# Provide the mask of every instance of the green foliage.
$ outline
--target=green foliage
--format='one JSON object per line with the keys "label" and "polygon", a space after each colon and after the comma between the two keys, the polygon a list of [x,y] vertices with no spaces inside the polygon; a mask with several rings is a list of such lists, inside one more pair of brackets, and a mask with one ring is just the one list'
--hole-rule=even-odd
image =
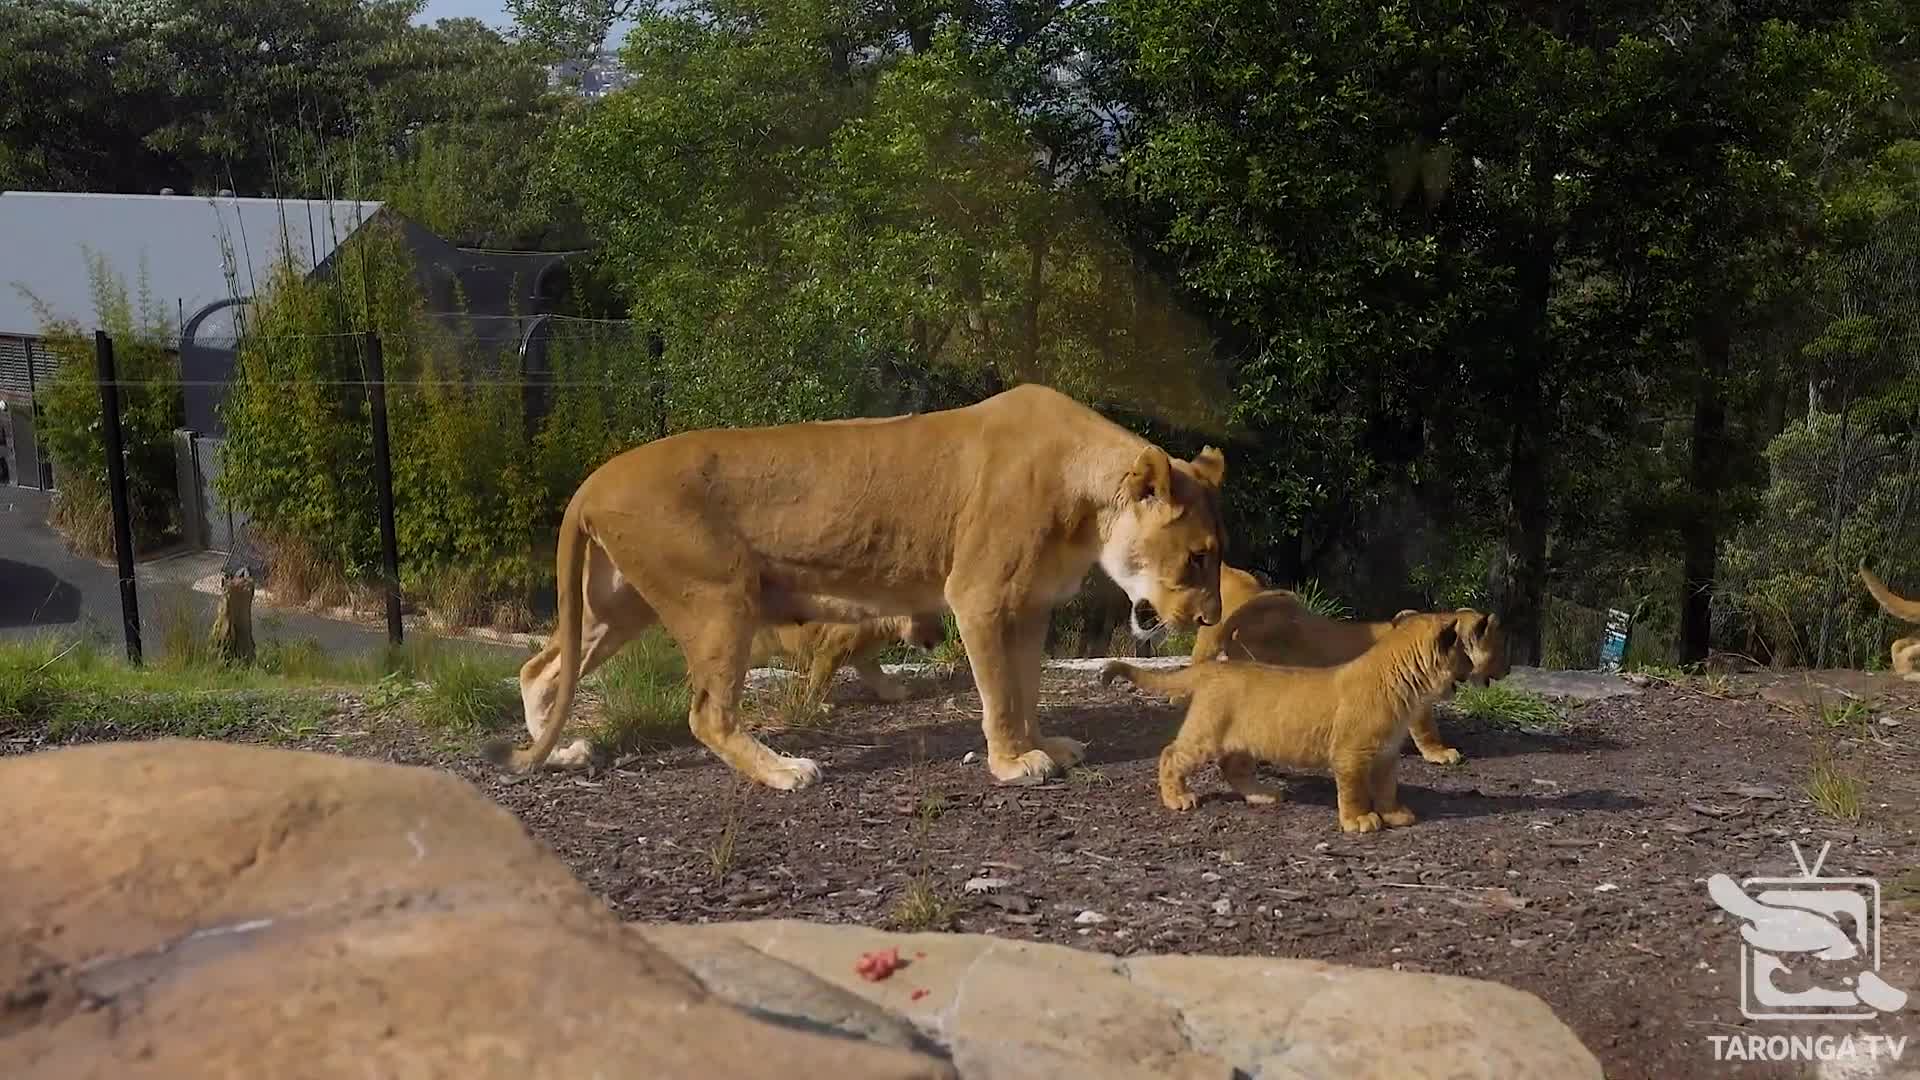
{"label": "green foliage", "polygon": [[429,728],[447,732],[468,733],[484,732],[497,727],[502,719],[517,712],[520,700],[515,678],[517,663],[472,650],[444,647],[437,651],[423,673],[426,686],[415,702],[414,714]]}
{"label": "green foliage", "polygon": [[551,573],[549,560],[539,556],[575,486],[608,455],[648,436],[640,348],[580,347],[563,336],[553,350],[557,387],[551,411],[531,435],[524,420],[525,398],[511,360],[501,358],[488,371],[478,345],[447,321],[427,316],[398,227],[376,220],[351,239],[328,279],[302,280],[278,267],[253,309],[239,355],[237,380],[225,406],[228,430],[219,490],[235,506],[245,510],[274,553],[274,585],[298,576],[295,593],[313,592],[336,571],[347,580],[370,580],[378,573],[379,543],[368,403],[360,389],[367,343],[354,329],[371,326],[379,335],[386,374],[395,507],[403,589],[426,596],[454,623],[482,620],[500,597],[520,603]]}
{"label": "green foliage", "polygon": [[660,628],[652,627],[605,664],[594,677],[600,703],[598,720],[589,736],[603,754],[613,759],[632,751],[688,737],[691,695],[685,679],[685,661],[670,638]]}
{"label": "green foliage", "polygon": [[1337,596],[1323,588],[1318,579],[1310,579],[1298,585],[1293,590],[1307,610],[1328,619],[1349,620],[1353,617],[1352,609]]}
{"label": "green foliage", "polygon": [[[130,511],[136,548],[158,547],[177,527],[178,494],[172,433],[181,423],[183,407],[173,349],[175,328],[150,294],[144,268],[134,297],[101,257],[87,253],[97,328],[113,338]],[[55,521],[80,551],[100,558],[113,555],[109,488],[95,342],[88,328],[55,317],[35,299],[43,323],[41,332],[57,366],[41,394],[41,425],[37,436],[55,460],[59,490]]]}

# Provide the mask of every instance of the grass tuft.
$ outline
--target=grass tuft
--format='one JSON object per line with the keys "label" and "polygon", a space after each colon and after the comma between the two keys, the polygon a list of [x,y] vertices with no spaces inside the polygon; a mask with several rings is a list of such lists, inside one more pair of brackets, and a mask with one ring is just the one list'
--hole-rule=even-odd
{"label": "grass tuft", "polygon": [[1482,687],[1468,685],[1459,687],[1451,700],[1451,710],[1463,716],[1498,726],[1513,728],[1553,728],[1564,722],[1560,712],[1548,701],[1536,694],[1499,682],[1494,682]]}
{"label": "grass tuft", "polygon": [[923,873],[910,882],[886,917],[887,924],[897,930],[904,932],[943,930],[949,928],[960,907],[956,901],[940,892],[929,876]]}
{"label": "grass tuft", "polygon": [[1816,807],[1829,816],[1841,821],[1854,822],[1861,818],[1864,801],[1864,782],[1860,776],[1823,752],[1813,761],[1805,791]]}

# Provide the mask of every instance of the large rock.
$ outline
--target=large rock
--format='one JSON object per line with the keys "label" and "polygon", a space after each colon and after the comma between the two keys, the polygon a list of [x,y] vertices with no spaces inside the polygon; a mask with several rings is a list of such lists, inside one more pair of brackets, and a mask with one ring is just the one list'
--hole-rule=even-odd
{"label": "large rock", "polygon": [[[1033,1080],[1062,1077],[1302,1080],[1420,1080],[1424,1078],[1599,1078],[1600,1065],[1548,1006],[1531,994],[1475,979],[1347,967],[1314,961],[1241,957],[1109,955],[980,935],[892,934],[867,928],[778,920],[734,924],[646,926],[639,932],[703,978],[716,993],[797,1023],[869,1035],[901,1015],[951,1052],[953,1063],[968,1080]],[[895,947],[908,964],[883,981],[868,982],[855,973],[854,960],[864,952]],[[802,972],[813,972],[829,983],[807,988]],[[764,954],[758,966],[742,957],[742,947]]]}
{"label": "large rock", "polygon": [[769,1023],[710,994],[693,976],[623,926],[506,812],[452,775],[312,753],[170,740],[80,747],[0,760],[0,819],[11,826],[0,848],[0,1073],[9,1078],[156,1077],[932,1077],[953,1075],[950,1064],[914,1050]]}

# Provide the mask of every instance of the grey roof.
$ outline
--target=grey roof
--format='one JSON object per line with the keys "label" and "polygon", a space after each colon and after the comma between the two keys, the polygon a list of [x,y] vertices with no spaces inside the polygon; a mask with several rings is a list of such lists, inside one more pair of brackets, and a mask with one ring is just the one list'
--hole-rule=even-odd
{"label": "grey roof", "polygon": [[254,295],[255,283],[265,284],[271,264],[284,254],[308,274],[382,207],[380,202],[308,200],[179,195],[137,195],[0,191],[0,334],[36,335],[44,322],[23,288],[48,307],[53,315],[91,327],[95,321],[88,256],[103,258],[137,301],[144,271],[146,289],[174,326],[216,300]]}

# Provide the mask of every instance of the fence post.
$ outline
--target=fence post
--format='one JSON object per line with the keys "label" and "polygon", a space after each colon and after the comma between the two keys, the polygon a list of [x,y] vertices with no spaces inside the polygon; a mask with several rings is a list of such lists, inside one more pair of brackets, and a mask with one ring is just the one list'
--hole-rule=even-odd
{"label": "fence post", "polygon": [[368,373],[368,385],[385,582],[387,627],[390,643],[400,645],[403,639],[399,574],[384,369],[380,338],[376,332],[366,331],[365,338]]}
{"label": "fence post", "polygon": [[133,544],[121,423],[121,413],[111,336],[96,329],[95,339],[98,381],[101,394],[103,429],[113,521],[124,634],[129,662],[137,666],[143,663],[140,621],[137,602]]}

